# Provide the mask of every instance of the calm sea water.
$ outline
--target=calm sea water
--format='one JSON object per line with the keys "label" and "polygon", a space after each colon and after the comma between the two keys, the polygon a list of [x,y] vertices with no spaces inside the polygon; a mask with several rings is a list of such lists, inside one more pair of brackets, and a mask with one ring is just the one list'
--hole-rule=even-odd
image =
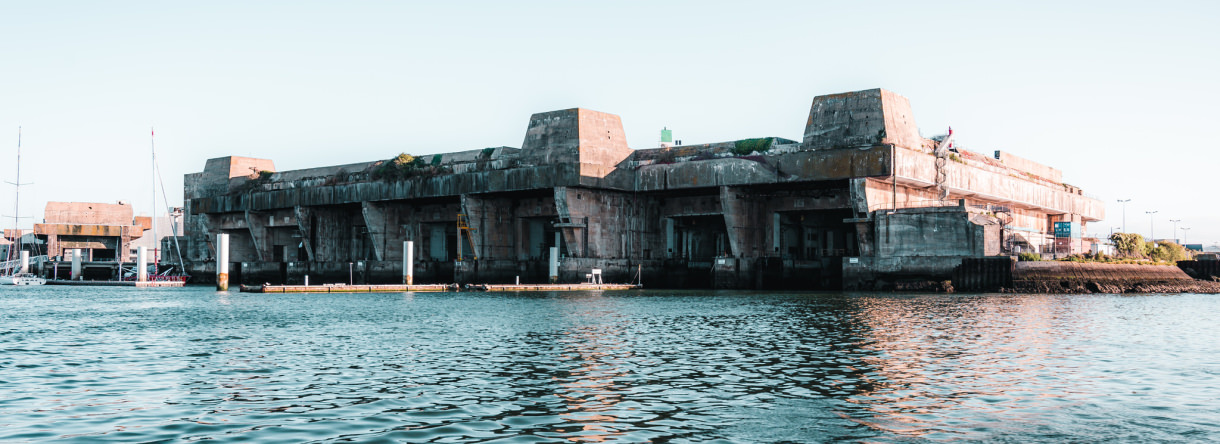
{"label": "calm sea water", "polygon": [[408,442],[550,442],[625,441],[817,442],[836,440],[902,442],[958,440],[1029,441],[1220,441],[1220,297],[1208,295],[923,295],[649,291],[622,293],[424,293],[329,295],[269,295],[213,292],[210,288],[132,289],[42,287],[0,290],[0,442],[51,441]]}

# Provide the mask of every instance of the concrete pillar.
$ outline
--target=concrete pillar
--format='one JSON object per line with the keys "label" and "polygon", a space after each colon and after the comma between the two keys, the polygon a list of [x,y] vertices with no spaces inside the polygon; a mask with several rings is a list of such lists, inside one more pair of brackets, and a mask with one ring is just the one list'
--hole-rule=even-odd
{"label": "concrete pillar", "polygon": [[143,282],[148,281],[147,256],[147,248],[143,246],[137,247],[137,282]]}
{"label": "concrete pillar", "polygon": [[860,256],[872,256],[875,241],[872,232],[872,227],[870,223],[866,222],[860,222],[855,224],[856,228],[859,247],[857,253]]}
{"label": "concrete pillar", "polygon": [[247,225],[257,257],[259,261],[270,261],[273,255],[271,251],[272,247],[268,228],[269,222],[273,219],[273,215],[247,210],[245,213],[245,218]]}
{"label": "concrete pillar", "polygon": [[550,247],[550,255],[548,271],[549,283],[557,283],[558,279],[559,247]]}
{"label": "concrete pillar", "polygon": [[403,244],[404,252],[403,271],[404,285],[413,285],[413,241],[404,241]]}
{"label": "concrete pillar", "polygon": [[781,214],[777,212],[773,213],[772,234],[772,244],[773,252],[777,255],[781,255],[781,239],[782,233]]}
{"label": "concrete pillar", "polygon": [[688,260],[690,260],[692,256],[693,250],[692,244],[694,239],[693,232],[688,230],[689,231],[683,231],[683,257]]}
{"label": "concrete pillar", "polygon": [[29,252],[24,250],[20,251],[20,273],[29,273]]}
{"label": "concrete pillar", "polygon": [[221,233],[217,235],[216,248],[216,279],[218,291],[227,291],[229,287],[229,234]]}
{"label": "concrete pillar", "polygon": [[70,280],[80,280],[82,277],[82,254],[81,249],[72,249],[72,254],[71,273]]}
{"label": "concrete pillar", "polygon": [[674,245],[674,235],[675,231],[674,226],[674,220],[671,218],[665,218],[666,249],[666,258],[672,258],[675,256]]}
{"label": "concrete pillar", "polygon": [[306,250],[306,257],[297,259],[303,261],[312,261],[316,260],[313,242],[311,238],[314,228],[312,222],[313,211],[307,208],[298,206],[294,208],[294,215],[297,221],[298,229],[302,236],[301,242]]}

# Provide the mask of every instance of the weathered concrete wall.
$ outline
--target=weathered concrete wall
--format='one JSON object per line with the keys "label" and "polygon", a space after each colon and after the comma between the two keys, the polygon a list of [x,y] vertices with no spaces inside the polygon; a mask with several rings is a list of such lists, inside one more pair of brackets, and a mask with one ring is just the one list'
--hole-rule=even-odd
{"label": "weathered concrete wall", "polygon": [[903,209],[876,213],[876,235],[877,255],[884,257],[905,257],[943,256],[964,257],[990,256],[999,254],[999,221],[984,215],[970,213],[965,206]]}
{"label": "weathered concrete wall", "polygon": [[1030,173],[1041,177],[1053,182],[1062,182],[1062,172],[1058,169],[1054,168],[1002,151],[995,151],[994,157],[1002,163],[1017,170]]}
{"label": "weathered concrete wall", "polygon": [[913,148],[922,146],[923,140],[919,135],[908,100],[904,97],[882,89],[868,90],[814,97],[804,135],[803,148],[816,149],[851,148],[884,144]]}
{"label": "weathered concrete wall", "polygon": [[[1020,208],[1035,208],[1049,214],[1074,214],[1082,216],[1085,221],[1103,220],[1105,216],[1104,203],[1083,195],[1079,189],[1066,185],[1030,180],[1003,168],[966,161],[950,161],[945,164],[947,181],[951,199],[968,198],[1008,205]],[[925,188],[934,186],[936,170],[933,156],[920,151],[897,149],[895,153],[894,165],[899,184]]]}
{"label": "weathered concrete wall", "polygon": [[522,161],[536,165],[578,164],[581,176],[600,178],[609,175],[618,164],[631,155],[632,151],[628,146],[620,118],[616,115],[578,108],[536,114],[531,117],[522,148]]}
{"label": "weathered concrete wall", "polygon": [[872,257],[858,257],[844,258],[843,265],[844,288],[855,289],[892,288],[895,281],[905,279],[948,280],[964,258],[993,256],[1000,253],[1000,222],[989,216],[972,211],[962,203],[953,207],[927,207],[875,212],[875,233],[876,255]]}
{"label": "weathered concrete wall", "polygon": [[117,204],[76,202],[48,202],[45,207],[44,214],[44,224],[101,225],[128,226],[133,225],[133,210],[129,204],[121,203]]}
{"label": "weathered concrete wall", "polygon": [[555,188],[555,199],[564,236],[568,249],[573,257],[592,258],[629,258],[633,256],[634,244],[637,240],[633,234],[639,230],[639,216],[636,212],[637,206],[631,194],[612,191],[570,187]]}

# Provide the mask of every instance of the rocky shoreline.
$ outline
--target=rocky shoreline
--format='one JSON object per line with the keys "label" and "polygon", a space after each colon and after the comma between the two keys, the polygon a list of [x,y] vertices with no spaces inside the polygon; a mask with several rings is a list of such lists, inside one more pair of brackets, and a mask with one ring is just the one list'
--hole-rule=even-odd
{"label": "rocky shoreline", "polygon": [[[981,267],[969,268],[964,266],[955,273],[953,280],[913,279],[900,281],[879,290],[891,290],[901,292],[934,292],[953,293],[957,291],[1052,294],[1070,294],[1177,293],[1220,294],[1220,277],[1216,276],[1215,267],[1209,264],[1183,263],[1178,265],[1085,263],[1054,261],[1012,262],[1010,266],[990,267],[980,273]],[[988,279],[979,279],[980,274],[985,274]]]}
{"label": "rocky shoreline", "polygon": [[999,292],[1012,293],[1069,294],[1080,294],[1101,293],[1110,294],[1133,293],[1187,293],[1220,294],[1220,282],[1196,280],[1182,281],[1136,282],[1124,282],[1085,280],[1050,281],[1044,280],[1015,281],[1013,288],[1002,288]]}

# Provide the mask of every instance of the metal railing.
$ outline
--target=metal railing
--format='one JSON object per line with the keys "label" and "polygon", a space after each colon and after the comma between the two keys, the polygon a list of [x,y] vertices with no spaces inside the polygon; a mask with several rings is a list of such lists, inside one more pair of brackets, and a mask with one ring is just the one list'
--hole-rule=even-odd
{"label": "metal railing", "polygon": [[[20,268],[20,259],[13,259],[15,260],[4,261],[0,261],[0,270],[6,271],[11,270],[15,270]],[[41,255],[37,256],[33,256],[29,258],[29,264],[32,265],[45,262],[48,260],[47,255]]]}

